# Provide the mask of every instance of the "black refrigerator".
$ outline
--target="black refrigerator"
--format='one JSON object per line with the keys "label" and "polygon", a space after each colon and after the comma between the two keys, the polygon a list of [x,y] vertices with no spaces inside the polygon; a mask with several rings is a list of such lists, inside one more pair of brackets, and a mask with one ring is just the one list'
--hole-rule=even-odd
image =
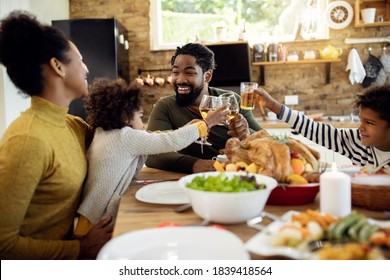
{"label": "black refrigerator", "polygon": [[[127,30],[114,18],[110,19],[81,19],[59,20],[52,21],[52,25],[62,30],[69,39],[75,43],[83,57],[83,59],[89,70],[88,81],[90,85],[96,77],[104,77],[114,79],[119,77],[129,81],[129,62],[128,51]],[[69,113],[86,119],[86,113],[83,107],[84,103],[82,99],[78,99],[73,101],[70,105]]]}

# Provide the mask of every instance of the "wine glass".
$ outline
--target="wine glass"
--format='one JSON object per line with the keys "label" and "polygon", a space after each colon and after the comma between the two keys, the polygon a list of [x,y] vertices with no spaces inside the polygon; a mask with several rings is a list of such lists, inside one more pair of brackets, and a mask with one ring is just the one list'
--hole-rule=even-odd
{"label": "wine glass", "polygon": [[[204,119],[206,118],[209,111],[217,108],[221,106],[221,100],[217,97],[208,95],[204,95],[201,100],[199,107],[199,110],[202,117]],[[198,144],[211,146],[212,144],[207,141],[207,137],[201,137],[201,140],[198,140],[194,142]],[[202,145],[202,149],[203,151],[203,147]]]}
{"label": "wine glass", "polygon": [[[224,106],[225,104],[229,104],[228,111],[229,109],[229,121],[239,114],[239,105],[233,93],[225,93],[221,95],[220,94],[221,101],[221,105]],[[227,122],[222,125],[226,125],[228,124],[228,120]]]}

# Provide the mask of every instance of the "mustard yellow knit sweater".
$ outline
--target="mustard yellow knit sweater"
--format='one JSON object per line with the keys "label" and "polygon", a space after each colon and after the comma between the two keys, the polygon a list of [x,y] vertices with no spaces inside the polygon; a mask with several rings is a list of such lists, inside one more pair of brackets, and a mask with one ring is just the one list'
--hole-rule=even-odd
{"label": "mustard yellow knit sweater", "polygon": [[73,222],[79,202],[82,186],[87,172],[86,149],[86,137],[91,133],[87,124],[81,119],[67,114],[68,108],[59,107],[39,97],[31,97],[31,107],[9,126],[0,143],[0,259],[76,259],[79,253],[80,245],[78,240],[72,240]]}

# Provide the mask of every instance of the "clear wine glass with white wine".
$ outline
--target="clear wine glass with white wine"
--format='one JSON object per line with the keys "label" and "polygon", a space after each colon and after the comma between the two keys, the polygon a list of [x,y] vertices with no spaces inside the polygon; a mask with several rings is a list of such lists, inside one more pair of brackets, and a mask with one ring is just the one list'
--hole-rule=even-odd
{"label": "clear wine glass with white wine", "polygon": [[[209,111],[214,110],[220,107],[221,106],[221,102],[220,98],[213,96],[208,95],[204,95],[201,100],[199,107],[199,110],[202,117],[204,119],[206,118]],[[203,151],[203,145],[206,145],[211,146],[212,144],[207,141],[207,137],[201,137],[201,139],[194,142],[202,145],[202,153]]]}
{"label": "clear wine glass with white wine", "polygon": [[[239,106],[238,102],[233,93],[227,93],[220,95],[221,101],[221,106],[223,106],[227,104],[229,104],[229,107],[227,108],[229,111],[229,116],[228,114],[229,120],[229,121],[239,114]],[[227,122],[225,123],[221,125],[228,125],[229,123]]]}

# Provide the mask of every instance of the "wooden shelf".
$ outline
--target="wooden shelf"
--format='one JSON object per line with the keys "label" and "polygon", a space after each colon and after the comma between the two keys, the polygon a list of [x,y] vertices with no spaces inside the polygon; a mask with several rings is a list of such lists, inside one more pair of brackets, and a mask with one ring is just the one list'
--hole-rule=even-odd
{"label": "wooden shelf", "polygon": [[[390,26],[390,1],[388,0],[356,0],[355,3],[355,9],[354,14],[355,12],[354,18],[355,16],[355,27],[371,27]],[[367,24],[362,22],[361,17],[361,10],[366,8],[375,8],[377,9],[376,13],[376,17],[382,14],[384,22],[376,22]]]}
{"label": "wooden shelf", "polygon": [[357,23],[357,25],[355,22],[355,27],[373,27],[386,26],[390,26],[390,21],[385,21],[387,22],[383,21],[385,22],[378,22],[367,24],[366,24],[362,22]]}
{"label": "wooden shelf", "polygon": [[324,63],[326,68],[326,83],[328,84],[330,81],[330,69],[331,63],[338,62],[342,61],[339,59],[316,59],[314,60],[308,60],[288,61],[267,62],[254,62],[253,61],[252,66],[260,66],[259,84],[261,85],[265,85],[265,66],[288,65],[301,64],[313,64]]}

